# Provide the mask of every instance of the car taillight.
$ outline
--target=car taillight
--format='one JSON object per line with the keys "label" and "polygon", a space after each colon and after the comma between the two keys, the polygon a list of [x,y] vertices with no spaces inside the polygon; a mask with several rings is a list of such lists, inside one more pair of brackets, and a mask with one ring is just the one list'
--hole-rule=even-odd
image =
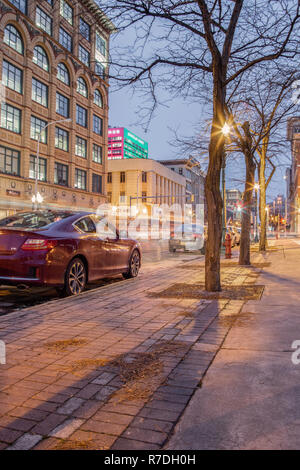
{"label": "car taillight", "polygon": [[21,246],[22,250],[28,250],[32,251],[41,250],[50,250],[56,246],[57,245],[57,241],[53,240],[41,239],[27,239],[23,245]]}

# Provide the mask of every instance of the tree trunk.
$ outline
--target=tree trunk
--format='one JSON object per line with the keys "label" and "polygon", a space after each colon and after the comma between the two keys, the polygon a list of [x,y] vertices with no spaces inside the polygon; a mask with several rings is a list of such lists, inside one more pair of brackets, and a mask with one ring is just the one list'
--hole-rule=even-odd
{"label": "tree trunk", "polygon": [[266,228],[267,230],[266,223],[266,187],[265,172],[266,162],[264,144],[261,152],[260,169],[259,173],[260,195],[260,211],[261,231],[259,245],[259,251],[266,251],[267,240],[266,233]]}
{"label": "tree trunk", "polygon": [[250,132],[250,128],[249,123],[244,123],[243,128],[245,133],[246,141],[246,145],[244,149],[244,153],[246,166],[246,174],[245,189],[243,197],[243,205],[241,235],[240,243],[239,264],[242,265],[250,265],[250,242],[251,220],[251,212],[253,197],[253,190],[255,178],[255,171],[256,167],[251,146],[252,140]]}
{"label": "tree trunk", "polygon": [[213,116],[210,140],[209,149],[209,163],[205,185],[205,192],[207,204],[208,228],[208,234],[205,257],[205,287],[207,291],[217,292],[221,290],[220,273],[220,252],[222,237],[222,212],[223,204],[220,189],[220,175],[224,154],[224,136],[222,131],[225,121],[225,92],[223,86],[222,67],[220,63],[215,66],[213,100]]}

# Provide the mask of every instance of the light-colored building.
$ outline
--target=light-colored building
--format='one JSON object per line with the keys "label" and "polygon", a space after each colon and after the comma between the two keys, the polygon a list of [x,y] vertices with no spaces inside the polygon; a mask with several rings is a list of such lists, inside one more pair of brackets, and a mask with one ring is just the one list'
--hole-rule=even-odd
{"label": "light-colored building", "polygon": [[107,188],[107,194],[109,202],[114,206],[125,205],[133,207],[137,205],[137,195],[139,203],[149,206],[153,204],[166,204],[171,205],[176,203],[181,205],[185,204],[186,181],[185,177],[173,171],[155,160],[149,159],[138,159],[108,160]]}
{"label": "light-colored building", "polygon": [[[105,200],[105,175],[107,170],[108,90],[107,64],[110,34],[114,31],[114,27],[95,2],[90,0],[49,0],[45,1],[27,0],[2,0],[0,11],[0,72],[2,79],[0,137],[0,217],[16,210],[31,208],[34,185],[38,135],[47,124],[52,123],[41,135],[40,153],[38,177],[38,190],[43,198],[43,207],[54,207],[94,209]],[[71,120],[54,124],[53,121]]]}
{"label": "light-colored building", "polygon": [[186,203],[192,204],[194,212],[197,204],[201,204],[205,205],[205,175],[198,160],[192,157],[188,159],[160,160],[159,162],[176,173],[180,175],[185,177],[186,181]]}

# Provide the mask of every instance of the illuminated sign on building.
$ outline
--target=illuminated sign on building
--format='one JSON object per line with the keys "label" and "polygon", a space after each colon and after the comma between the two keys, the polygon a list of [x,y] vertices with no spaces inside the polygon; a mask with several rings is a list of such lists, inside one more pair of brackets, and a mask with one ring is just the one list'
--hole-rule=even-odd
{"label": "illuminated sign on building", "polygon": [[119,159],[142,158],[148,158],[148,143],[130,131],[125,128],[109,128],[108,133],[108,159]]}

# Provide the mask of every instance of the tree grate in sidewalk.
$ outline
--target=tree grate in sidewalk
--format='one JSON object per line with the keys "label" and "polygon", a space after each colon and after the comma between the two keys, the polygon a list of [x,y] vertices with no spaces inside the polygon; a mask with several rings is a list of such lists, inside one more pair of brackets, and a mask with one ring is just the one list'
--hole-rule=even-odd
{"label": "tree grate in sidewalk", "polygon": [[158,298],[169,297],[182,298],[209,299],[210,300],[216,299],[243,300],[260,300],[264,290],[264,286],[260,285],[223,285],[221,292],[209,292],[205,290],[205,284],[191,284],[177,283],[162,291],[148,294],[149,297]]}

